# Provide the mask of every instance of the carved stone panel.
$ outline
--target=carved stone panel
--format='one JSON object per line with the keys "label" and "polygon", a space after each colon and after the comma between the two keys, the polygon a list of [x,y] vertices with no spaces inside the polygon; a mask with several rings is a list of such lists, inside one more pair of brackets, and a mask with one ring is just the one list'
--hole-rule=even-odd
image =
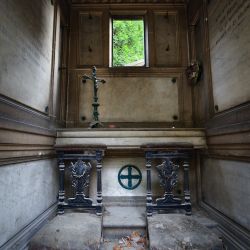
{"label": "carved stone panel", "polygon": [[178,19],[178,12],[168,11],[158,12],[154,12],[155,45],[156,61],[156,66],[174,66],[178,65],[179,61],[179,42]]}
{"label": "carved stone panel", "polygon": [[229,1],[225,0],[218,1],[212,0],[208,7],[208,12],[209,34],[210,42],[211,64],[213,87],[214,104],[218,106],[218,111],[222,111],[230,108],[250,100],[249,68],[250,62],[250,31],[249,27],[250,19],[250,0],[233,0]]}
{"label": "carved stone panel", "polygon": [[80,12],[79,17],[79,27],[78,50],[79,50],[78,57],[78,64],[81,65],[87,65],[91,66],[96,65],[96,66],[104,64],[103,63],[103,56],[102,33],[102,12]]}

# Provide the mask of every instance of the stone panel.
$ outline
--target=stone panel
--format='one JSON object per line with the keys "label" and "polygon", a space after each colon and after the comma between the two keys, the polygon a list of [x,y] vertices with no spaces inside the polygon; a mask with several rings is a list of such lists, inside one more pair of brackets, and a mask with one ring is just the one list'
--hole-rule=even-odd
{"label": "stone panel", "polygon": [[210,39],[211,64],[212,74],[214,103],[218,106],[219,111],[225,110],[250,100],[249,68],[250,62],[250,31],[249,27],[250,19],[250,0],[234,0],[230,1],[224,0],[218,1],[212,0],[208,8],[209,35]]}
{"label": "stone panel", "polygon": [[246,162],[241,162],[225,160],[213,159],[205,159],[202,164],[201,168],[202,178],[202,197],[205,202],[230,218],[244,227],[249,230],[250,228],[250,216],[249,212],[250,204],[250,181],[249,183],[250,175],[250,164]]}
{"label": "stone panel", "polygon": [[54,9],[50,1],[44,0],[25,1],[13,0],[8,1],[0,1],[0,63],[1,67],[0,72],[0,93],[40,111],[44,112],[49,103],[49,97],[51,77],[52,40],[53,36],[53,17]]}
{"label": "stone panel", "polygon": [[[172,83],[172,78],[166,77],[159,78],[155,77],[131,77],[127,78],[119,77],[115,77],[111,78],[105,77],[106,83],[99,88],[100,112],[100,120],[103,122],[163,122],[174,121],[173,116],[175,115],[179,117],[178,92],[178,78],[176,83]],[[88,80],[86,84],[80,83],[79,120],[83,117],[85,117],[84,123],[92,120],[93,85],[94,84]]]}
{"label": "stone panel", "polygon": [[[142,157],[111,157],[107,158],[104,158],[103,166],[102,180],[103,192],[103,196],[114,197],[122,197],[126,196],[131,197],[136,196],[136,197],[140,196],[145,197],[146,195],[146,176],[145,159]],[[124,166],[129,164],[133,165],[139,168],[142,174],[142,180],[139,186],[133,190],[129,190],[124,188],[119,184],[118,179],[118,173],[120,169]],[[163,192],[161,188],[159,187],[158,176],[155,170],[156,169],[152,169],[152,187],[153,195],[161,195]],[[91,184],[90,195],[91,197],[95,197],[96,193],[96,177],[94,173],[91,180]]]}
{"label": "stone panel", "polygon": [[1,223],[0,230],[0,247],[13,236],[30,223],[53,204],[57,201],[57,196],[58,187],[57,180],[57,173],[56,160],[42,160],[40,161],[36,161],[18,164],[4,166],[0,167],[0,184],[1,188],[0,197],[1,206],[0,211],[0,219]]}

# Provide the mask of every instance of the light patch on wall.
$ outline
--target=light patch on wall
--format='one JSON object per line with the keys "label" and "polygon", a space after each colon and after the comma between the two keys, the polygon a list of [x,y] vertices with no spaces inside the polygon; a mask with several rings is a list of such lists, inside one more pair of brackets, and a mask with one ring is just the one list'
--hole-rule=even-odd
{"label": "light patch on wall", "polygon": [[7,1],[0,1],[0,63],[1,67],[0,72],[0,92],[4,95],[16,100],[40,111],[44,112],[47,105],[48,107],[51,77],[52,38],[53,34],[53,7],[49,1],[45,0],[19,1],[20,0],[11,0]]}

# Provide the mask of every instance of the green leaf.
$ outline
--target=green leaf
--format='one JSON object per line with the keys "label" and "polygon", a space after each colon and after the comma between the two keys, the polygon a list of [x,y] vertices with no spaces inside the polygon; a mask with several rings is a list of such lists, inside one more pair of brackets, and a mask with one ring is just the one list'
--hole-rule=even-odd
{"label": "green leaf", "polygon": [[113,22],[113,66],[125,66],[140,60],[144,60],[144,23],[142,19],[140,20],[135,19],[133,20],[122,20],[114,19]]}

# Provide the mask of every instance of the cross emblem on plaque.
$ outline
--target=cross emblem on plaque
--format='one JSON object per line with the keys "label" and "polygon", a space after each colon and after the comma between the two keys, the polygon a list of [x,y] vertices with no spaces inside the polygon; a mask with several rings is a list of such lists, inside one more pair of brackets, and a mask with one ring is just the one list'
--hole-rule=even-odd
{"label": "cross emblem on plaque", "polygon": [[142,179],[142,175],[140,169],[133,165],[125,165],[125,166],[121,168],[118,174],[118,181],[121,186],[126,189],[131,190],[135,189],[136,188],[140,185]]}

